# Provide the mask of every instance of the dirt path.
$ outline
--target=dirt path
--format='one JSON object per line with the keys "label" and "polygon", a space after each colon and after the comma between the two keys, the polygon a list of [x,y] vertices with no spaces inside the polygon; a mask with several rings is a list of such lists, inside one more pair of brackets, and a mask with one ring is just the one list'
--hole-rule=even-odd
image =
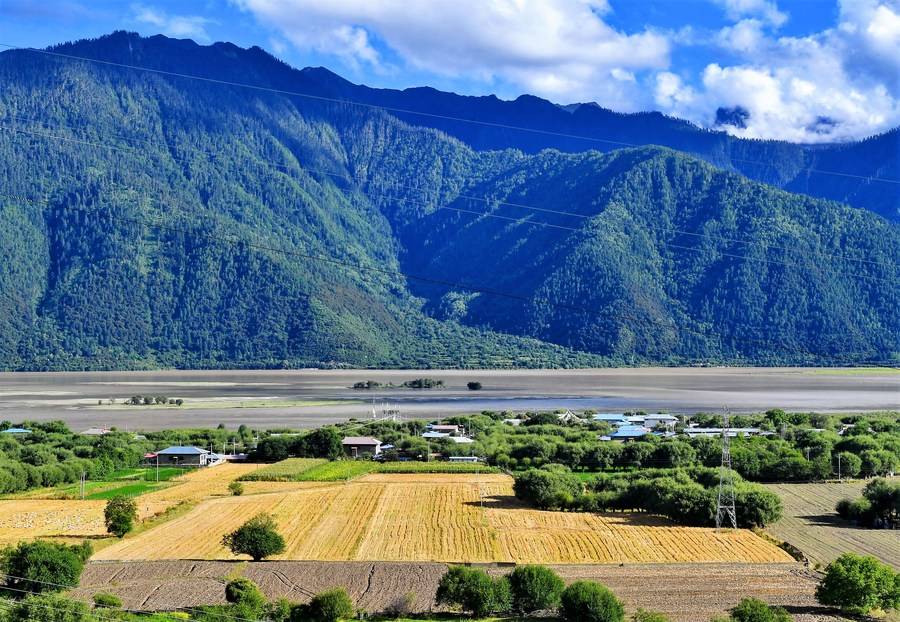
{"label": "dirt path", "polygon": [[[438,563],[390,562],[307,562],[287,561],[261,562],[157,561],[153,562],[92,562],[88,564],[76,595],[86,598],[100,591],[118,594],[128,609],[167,610],[224,602],[224,586],[229,577],[244,576],[258,583],[269,598],[285,597],[300,602],[307,600],[311,594],[336,586],[344,587],[362,609],[372,612],[384,611],[409,597],[417,612],[438,610],[433,598],[438,582],[448,566]],[[597,580],[609,586],[626,604],[630,612],[639,607],[665,612],[676,622],[702,622],[734,605],[742,596],[755,596],[773,604],[785,606],[794,614],[796,622],[834,622],[841,619],[816,606],[814,590],[818,577],[801,564],[776,564],[661,564],[609,565],[563,565],[554,567],[568,582],[580,579]],[[509,567],[485,566],[493,574],[508,572]]]}

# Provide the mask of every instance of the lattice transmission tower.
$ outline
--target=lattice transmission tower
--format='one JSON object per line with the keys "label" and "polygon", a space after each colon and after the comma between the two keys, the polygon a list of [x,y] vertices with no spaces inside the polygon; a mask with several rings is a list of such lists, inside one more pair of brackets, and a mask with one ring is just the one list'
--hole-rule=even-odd
{"label": "lattice transmission tower", "polygon": [[726,407],[723,412],[722,437],[722,453],[719,484],[717,499],[716,530],[719,531],[725,523],[730,523],[731,528],[737,528],[735,496],[735,482],[730,451],[729,420],[729,412]]}

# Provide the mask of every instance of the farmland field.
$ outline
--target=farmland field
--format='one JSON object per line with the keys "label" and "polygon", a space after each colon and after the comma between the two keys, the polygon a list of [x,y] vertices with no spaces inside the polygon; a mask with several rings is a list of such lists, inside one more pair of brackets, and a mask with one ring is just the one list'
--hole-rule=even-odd
{"label": "farmland field", "polygon": [[777,538],[796,546],[813,562],[828,563],[844,552],[852,552],[874,556],[900,570],[900,532],[895,531],[860,528],[853,523],[842,520],[835,512],[835,505],[840,499],[860,497],[866,481],[857,482],[797,484],[772,484],[766,486],[781,497],[784,505],[784,517],[767,530]]}
{"label": "farmland field", "polygon": [[[206,500],[211,497],[228,495],[227,486],[232,480],[255,469],[257,465],[227,464],[210,468],[189,471],[159,488],[145,481],[130,482],[123,480],[110,487],[96,487],[87,500],[58,498],[56,489],[33,491],[26,497],[0,500],[0,545],[38,537],[60,537],[65,538],[100,537],[107,536],[103,521],[103,511],[106,499],[115,491],[141,495],[135,497],[140,518],[145,519],[158,515],[181,503],[194,503]],[[51,498],[36,498],[41,493]]]}
{"label": "farmland field", "polygon": [[[224,580],[239,575],[253,580],[270,599],[282,597],[301,602],[308,600],[308,594],[317,593],[337,585],[343,586],[361,609],[372,612],[383,611],[412,593],[415,611],[441,611],[434,597],[439,580],[447,568],[446,564],[427,562],[318,562],[284,561],[244,564],[220,561],[142,561],[138,562],[90,562],[74,595],[88,600],[96,592],[109,592],[120,595],[126,608],[149,610],[168,610],[224,602]],[[629,614],[639,607],[667,613],[674,622],[698,622],[723,613],[743,596],[753,596],[773,604],[790,606],[796,622],[835,622],[844,618],[833,617],[815,602],[816,574],[797,563],[751,564],[680,564],[582,565],[578,563],[553,567],[568,582],[584,579],[597,580],[610,587],[624,603]],[[492,574],[508,572],[505,568],[487,567]]]}
{"label": "farmland field", "polygon": [[[281,559],[316,560],[437,561],[571,563],[706,562],[790,562],[790,556],[747,530],[717,533],[712,529],[675,526],[665,520],[645,515],[547,512],[522,507],[512,496],[512,479],[503,475],[372,474],[355,481],[286,489],[276,492],[210,499],[178,518],[101,550],[95,560],[235,559],[221,544],[221,537],[259,512],[272,513],[288,546]],[[139,498],[175,493],[176,487]]]}
{"label": "farmland field", "polygon": [[240,480],[245,482],[250,481],[297,481],[300,476],[305,472],[328,461],[324,459],[306,458],[289,458],[287,459],[267,466],[241,476]]}

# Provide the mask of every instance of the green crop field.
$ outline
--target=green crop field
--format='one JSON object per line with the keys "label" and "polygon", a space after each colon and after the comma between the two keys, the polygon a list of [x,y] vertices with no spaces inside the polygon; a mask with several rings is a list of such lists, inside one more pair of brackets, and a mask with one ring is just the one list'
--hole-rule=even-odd
{"label": "green crop field", "polygon": [[356,461],[344,460],[342,461],[326,462],[312,468],[300,474],[294,481],[318,481],[320,482],[348,480],[376,471],[379,465],[375,462],[365,461]]}
{"label": "green crop field", "polygon": [[326,459],[304,458],[288,458],[288,459],[275,463],[240,477],[240,481],[305,481],[303,475],[314,468],[327,463]]}
{"label": "green crop field", "polygon": [[118,496],[124,496],[131,497],[138,496],[157,489],[162,486],[151,482],[142,482],[129,483],[121,486],[108,488],[85,496],[87,500],[106,500]]}
{"label": "green crop field", "polygon": [[383,473],[414,474],[415,473],[430,473],[439,474],[444,473],[451,474],[462,473],[466,474],[483,473],[498,473],[499,469],[482,464],[474,463],[426,462],[388,462],[379,464],[374,472]]}

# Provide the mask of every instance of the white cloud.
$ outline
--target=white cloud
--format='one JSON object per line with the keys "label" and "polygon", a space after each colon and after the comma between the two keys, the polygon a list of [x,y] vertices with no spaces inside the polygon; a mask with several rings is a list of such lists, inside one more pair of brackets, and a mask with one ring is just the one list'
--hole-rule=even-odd
{"label": "white cloud", "polygon": [[557,100],[595,100],[602,105],[634,110],[643,96],[634,79],[635,72],[668,67],[670,46],[667,36],[651,30],[630,34],[612,29],[601,17],[611,9],[605,0],[432,0],[412,3],[407,0],[234,0],[239,7],[252,13],[299,48],[335,55],[348,62],[384,70],[389,63],[384,57],[380,43],[410,67],[446,76],[474,78],[490,85],[502,82],[523,90]]}
{"label": "white cloud", "polygon": [[709,63],[701,73],[697,84],[688,86],[666,74],[659,74],[654,95],[656,104],[664,110],[707,126],[715,124],[718,109],[741,110],[745,127],[722,125],[728,132],[745,137],[780,139],[807,142],[823,142],[856,139],[890,129],[900,124],[900,99],[897,92],[900,81],[900,12],[897,0],[842,0],[837,27],[805,37],[779,37],[765,33],[765,25],[757,19],[745,19],[718,32],[713,42],[739,57],[734,64]]}
{"label": "white cloud", "polygon": [[788,15],[779,10],[775,2],[770,0],[715,0],[715,2],[724,8],[727,16],[732,20],[737,21],[747,17],[753,17],[758,18],[776,27],[783,25],[788,20]]}
{"label": "white cloud", "polygon": [[135,21],[156,27],[162,33],[172,37],[187,38],[193,38],[207,42],[210,38],[205,27],[214,21],[201,16],[171,15],[155,8],[141,5],[132,5]]}
{"label": "white cloud", "polygon": [[[593,101],[612,109],[627,112],[654,108],[711,128],[720,118],[722,128],[739,136],[809,142],[857,139],[900,125],[900,0],[839,0],[839,15],[834,27],[806,36],[779,36],[779,30],[789,17],[773,0],[713,0],[732,22],[717,31],[687,28],[666,33],[648,27],[638,32],[621,32],[604,21],[612,8],[603,0],[368,0],[230,0],[271,28],[280,42],[340,58],[351,67],[378,72],[410,70],[483,85],[483,91],[533,93],[561,103]],[[669,66],[673,47],[707,58],[698,71]],[[738,118],[744,127],[724,122]]]}
{"label": "white cloud", "polygon": [[745,53],[749,53],[758,50],[765,38],[762,22],[756,19],[745,19],[732,26],[723,28],[716,35],[716,42],[722,47],[736,52]]}

